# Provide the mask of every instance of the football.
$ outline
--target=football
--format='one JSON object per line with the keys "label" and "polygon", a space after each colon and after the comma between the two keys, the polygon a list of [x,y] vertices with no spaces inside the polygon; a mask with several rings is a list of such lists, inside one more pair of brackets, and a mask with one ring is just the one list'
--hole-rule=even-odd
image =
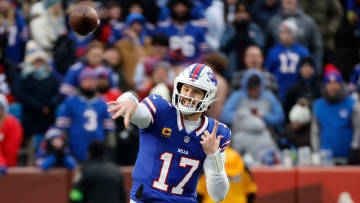
{"label": "football", "polygon": [[88,5],[79,5],[72,10],[69,17],[69,22],[71,27],[74,31],[80,35],[84,36],[87,35],[95,30],[100,23],[100,20],[98,15],[95,9],[92,7]]}

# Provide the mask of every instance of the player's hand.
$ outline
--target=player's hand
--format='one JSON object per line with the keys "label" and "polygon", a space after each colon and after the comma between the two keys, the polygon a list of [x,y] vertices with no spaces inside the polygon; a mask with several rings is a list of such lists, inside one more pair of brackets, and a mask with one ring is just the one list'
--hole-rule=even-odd
{"label": "player's hand", "polygon": [[107,111],[113,114],[112,117],[113,119],[117,119],[118,117],[123,116],[124,118],[124,124],[126,128],[128,128],[130,124],[130,119],[131,117],[134,113],[136,111],[137,105],[134,101],[130,100],[127,100],[123,101],[112,101],[107,103],[108,106],[110,106]]}
{"label": "player's hand", "polygon": [[218,121],[216,121],[215,125],[211,134],[206,130],[205,130],[203,135],[201,136],[202,140],[200,143],[201,144],[206,155],[211,155],[215,153],[219,148],[220,141],[223,137],[222,135],[216,136],[218,128]]}

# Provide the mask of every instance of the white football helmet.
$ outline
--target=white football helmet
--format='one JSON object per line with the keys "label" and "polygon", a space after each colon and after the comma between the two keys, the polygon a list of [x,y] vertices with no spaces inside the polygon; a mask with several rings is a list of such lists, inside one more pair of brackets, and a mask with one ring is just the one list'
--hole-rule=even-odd
{"label": "white football helmet", "polygon": [[[215,96],[217,89],[217,81],[216,76],[211,69],[211,68],[203,64],[197,64],[197,63],[189,66],[184,69],[175,79],[174,84],[174,88],[172,96],[172,103],[181,113],[185,114],[189,114],[206,111],[211,104],[216,100]],[[180,94],[180,91],[183,84],[186,84],[202,89],[206,91],[204,98],[200,100]],[[181,104],[181,98],[190,98],[190,103],[189,107],[185,106]],[[197,105],[192,105],[197,101]]]}

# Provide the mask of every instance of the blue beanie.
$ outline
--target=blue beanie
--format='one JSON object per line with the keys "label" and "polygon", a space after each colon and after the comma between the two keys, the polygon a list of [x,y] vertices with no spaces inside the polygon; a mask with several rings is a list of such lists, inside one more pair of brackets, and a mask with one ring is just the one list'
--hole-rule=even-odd
{"label": "blue beanie", "polygon": [[332,71],[333,72],[330,72],[325,75],[323,83],[326,84],[330,82],[337,82],[342,84],[343,82],[343,80],[340,74],[340,73]]}
{"label": "blue beanie", "polygon": [[97,79],[98,75],[97,71],[94,69],[90,68],[86,68],[82,70],[79,76],[79,82],[83,81],[82,80],[90,78],[91,79]]}
{"label": "blue beanie", "polygon": [[138,21],[142,24],[143,24],[144,26],[146,21],[144,16],[140,14],[136,13],[131,13],[133,14],[129,14],[126,19],[126,25],[131,26],[131,25],[134,21]]}

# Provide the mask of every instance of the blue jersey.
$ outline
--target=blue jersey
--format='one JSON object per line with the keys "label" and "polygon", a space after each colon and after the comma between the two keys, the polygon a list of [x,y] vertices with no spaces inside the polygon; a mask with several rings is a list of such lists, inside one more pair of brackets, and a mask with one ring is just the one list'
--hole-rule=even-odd
{"label": "blue jersey", "polygon": [[117,21],[113,20],[114,21],[110,21],[111,33],[110,38],[109,36],[108,42],[109,44],[113,44],[117,42],[119,40],[123,38],[123,32],[126,27],[126,25],[122,22]]}
{"label": "blue jersey", "polygon": [[270,49],[266,61],[265,66],[269,72],[273,73],[277,79],[278,83],[279,90],[279,94],[282,101],[284,101],[286,93],[289,87],[297,81],[299,66],[301,59],[305,56],[310,56],[309,52],[306,47],[296,43],[290,47],[286,47],[281,44],[277,44]]}
{"label": "blue jersey", "polygon": [[61,106],[60,109],[59,115],[56,120],[56,127],[68,131],[68,138],[71,152],[78,161],[84,161],[86,157],[88,145],[91,142],[95,140],[103,140],[106,132],[113,131],[115,127],[114,122],[108,113],[106,104],[101,98],[96,98],[89,100],[81,96],[75,95],[67,98]]}
{"label": "blue jersey", "polygon": [[170,22],[172,21],[168,21],[161,24],[158,28],[157,32],[166,35],[169,39],[169,45],[171,51],[181,50],[181,51],[185,58],[185,62],[189,62],[194,61],[203,53],[207,51],[208,47],[205,41],[205,33],[203,28],[195,25],[194,23],[187,23],[182,26],[176,25]]}
{"label": "blue jersey", "polygon": [[[67,95],[71,95],[75,93],[76,88],[78,88],[80,84],[79,83],[79,76],[82,70],[88,67],[87,65],[81,62],[78,62],[71,66],[67,72],[64,79],[63,83],[61,84],[60,91],[63,94]],[[99,66],[95,68],[97,72],[101,72],[105,70],[112,76],[113,72],[110,67]],[[115,82],[112,77],[109,77],[110,83],[110,87],[112,87],[116,86]]]}
{"label": "blue jersey", "polygon": [[21,11],[16,10],[15,20],[15,24],[13,25],[4,26],[0,26],[0,35],[4,34],[7,35],[7,44],[5,48],[5,57],[17,63],[19,63],[23,61],[24,52],[25,48],[25,45],[29,37],[28,28],[25,20],[21,13]]}
{"label": "blue jersey", "polygon": [[75,47],[76,52],[76,56],[79,58],[85,55],[87,51],[89,45],[93,39],[94,38],[94,34],[93,33],[87,34],[89,35],[83,36],[77,35],[74,31],[70,29],[68,36],[73,42]]}
{"label": "blue jersey", "polygon": [[[212,132],[215,122],[215,120],[202,115],[202,124],[199,128],[188,134],[183,125],[180,112],[171,104],[157,95],[151,95],[142,101],[147,107],[151,113],[153,118],[149,127],[145,129],[140,130],[140,141],[139,150],[135,166],[133,170],[133,184],[131,192],[131,199],[137,202],[173,202],[189,203],[196,202],[196,192],[199,176],[201,173],[206,156],[200,143],[202,134],[206,130]],[[222,151],[230,144],[230,130],[225,124],[219,123],[217,135],[224,135],[220,142],[220,148]]]}

